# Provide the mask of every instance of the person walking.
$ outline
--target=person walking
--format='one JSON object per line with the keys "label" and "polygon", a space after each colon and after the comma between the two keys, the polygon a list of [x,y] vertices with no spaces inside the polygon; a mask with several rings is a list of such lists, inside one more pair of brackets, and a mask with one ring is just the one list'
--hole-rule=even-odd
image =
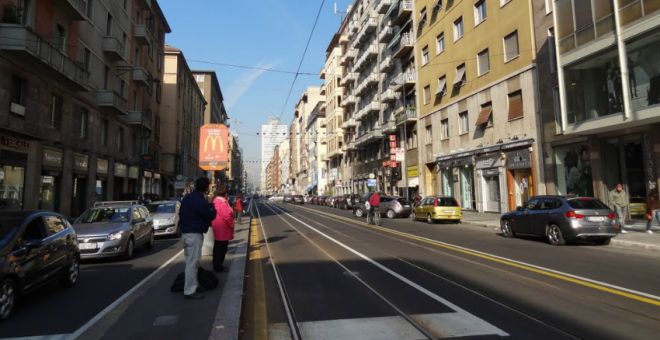
{"label": "person walking", "polygon": [[369,217],[370,215],[372,219],[375,219],[375,214],[380,214],[379,210],[380,200],[381,199],[380,194],[377,190],[370,195],[370,196],[368,200],[369,206],[369,214],[367,215],[367,219],[369,222]]}
{"label": "person walking", "polygon": [[216,272],[221,272],[225,269],[223,264],[228,247],[229,241],[233,239],[234,229],[234,218],[232,209],[228,201],[227,192],[224,186],[220,186],[215,193],[215,197],[213,200],[213,204],[216,211],[216,216],[211,225],[214,233],[213,264],[213,270]]}
{"label": "person walking", "polygon": [[235,213],[235,218],[236,222],[240,224],[242,222],[243,206],[242,195],[238,194],[236,198],[236,201],[234,205]]}
{"label": "person walking", "polygon": [[617,183],[614,190],[610,191],[609,196],[609,200],[611,205],[613,209],[616,213],[619,219],[621,226],[621,233],[628,233],[625,229],[625,223],[628,213],[629,201],[628,196],[621,183]]}
{"label": "person walking", "polygon": [[653,235],[653,231],[651,229],[654,223],[660,226],[660,200],[659,198],[658,189],[653,189],[648,196],[647,203],[646,220],[647,218],[646,232]]}
{"label": "person walking", "polygon": [[184,244],[185,264],[184,298],[189,299],[202,299],[204,296],[198,292],[198,286],[197,273],[200,262],[203,239],[203,234],[206,233],[209,227],[216,216],[216,212],[212,204],[207,201],[206,193],[209,188],[209,179],[205,177],[199,177],[195,183],[195,190],[187,195],[182,200],[179,215],[179,223],[181,228],[183,244]]}

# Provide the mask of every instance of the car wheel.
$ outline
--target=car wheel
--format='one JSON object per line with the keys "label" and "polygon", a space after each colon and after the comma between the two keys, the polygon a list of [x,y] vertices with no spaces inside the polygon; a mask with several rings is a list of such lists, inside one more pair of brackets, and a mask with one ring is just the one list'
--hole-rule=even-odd
{"label": "car wheel", "polygon": [[4,280],[0,286],[0,320],[7,319],[11,314],[15,305],[15,301],[17,296],[16,285],[14,280],[8,278]]}
{"label": "car wheel", "polygon": [[511,238],[511,237],[515,237],[515,234],[512,229],[511,222],[508,220],[505,220],[501,221],[501,231],[503,235],[503,236]]}
{"label": "car wheel", "polygon": [[611,242],[611,238],[609,237],[605,237],[597,239],[593,242],[598,245],[609,245]]}
{"label": "car wheel", "polygon": [[64,286],[69,287],[75,285],[78,280],[79,276],[79,270],[80,264],[78,256],[74,254],[70,263],[67,267],[65,267],[63,272],[61,281]]}
{"label": "car wheel", "polygon": [[134,254],[134,246],[135,246],[133,238],[131,237],[127,243],[127,245],[124,254],[124,259],[128,259],[127,260],[132,258]]}
{"label": "car wheel", "polygon": [[356,209],[354,214],[355,214],[356,217],[361,218],[362,218],[364,213],[362,209],[358,208],[359,209]]}
{"label": "car wheel", "polygon": [[148,241],[147,242],[145,245],[145,248],[149,250],[153,248],[154,247],[155,239],[154,241],[155,235],[153,228],[150,232]]}
{"label": "car wheel", "polygon": [[394,219],[396,217],[396,213],[393,210],[389,209],[386,213],[386,217],[390,219]]}
{"label": "car wheel", "polygon": [[562,232],[559,226],[552,224],[547,229],[547,237],[550,244],[557,246],[566,244],[566,240],[565,240]]}
{"label": "car wheel", "polygon": [[433,224],[434,222],[433,218],[432,218],[431,214],[427,214],[427,217],[426,222],[429,224]]}

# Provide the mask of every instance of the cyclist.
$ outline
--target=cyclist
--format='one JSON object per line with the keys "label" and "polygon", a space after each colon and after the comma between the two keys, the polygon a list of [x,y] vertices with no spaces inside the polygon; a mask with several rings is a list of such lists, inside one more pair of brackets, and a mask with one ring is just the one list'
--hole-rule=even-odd
{"label": "cyclist", "polygon": [[[369,206],[369,208],[368,221],[373,221],[375,224],[376,218],[376,214],[379,214],[380,194],[376,191],[375,190],[370,196],[368,200]],[[371,220],[369,220],[370,216]]]}

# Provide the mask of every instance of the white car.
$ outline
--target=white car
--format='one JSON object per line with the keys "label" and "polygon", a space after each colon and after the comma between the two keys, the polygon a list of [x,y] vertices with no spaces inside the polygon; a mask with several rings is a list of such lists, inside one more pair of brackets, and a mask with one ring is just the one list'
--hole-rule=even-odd
{"label": "white car", "polygon": [[181,233],[179,225],[179,217],[180,201],[158,201],[148,204],[146,207],[149,211],[153,219],[153,224],[156,237],[157,236],[164,236],[169,235],[177,237],[180,237]]}
{"label": "white car", "polygon": [[269,202],[274,202],[272,203],[279,202],[283,202],[284,200],[284,196],[280,195],[274,195],[276,196],[272,196],[269,198]]}

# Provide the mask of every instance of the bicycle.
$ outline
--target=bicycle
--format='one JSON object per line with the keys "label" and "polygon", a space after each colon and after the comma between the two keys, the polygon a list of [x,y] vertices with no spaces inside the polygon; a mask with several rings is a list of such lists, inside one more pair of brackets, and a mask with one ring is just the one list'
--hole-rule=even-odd
{"label": "bicycle", "polygon": [[379,207],[373,207],[369,212],[367,215],[367,223],[380,226],[381,224],[381,218],[380,214]]}

